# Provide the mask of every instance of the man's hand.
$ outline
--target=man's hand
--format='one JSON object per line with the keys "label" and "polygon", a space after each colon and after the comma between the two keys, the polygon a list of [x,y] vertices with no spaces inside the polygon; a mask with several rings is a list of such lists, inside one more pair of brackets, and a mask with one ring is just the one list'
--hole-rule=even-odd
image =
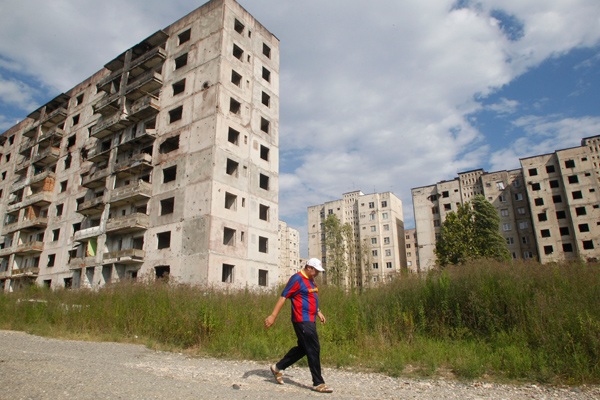
{"label": "man's hand", "polygon": [[269,328],[270,327],[274,324],[276,317],[272,315],[271,315],[265,319],[264,324],[265,328]]}
{"label": "man's hand", "polygon": [[325,324],[326,320],[325,316],[323,315],[321,311],[318,311],[317,315],[319,318],[322,324]]}

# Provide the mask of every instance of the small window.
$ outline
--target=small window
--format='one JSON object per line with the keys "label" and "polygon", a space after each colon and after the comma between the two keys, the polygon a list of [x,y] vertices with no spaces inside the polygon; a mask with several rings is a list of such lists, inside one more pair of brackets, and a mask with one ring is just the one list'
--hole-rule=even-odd
{"label": "small window", "polygon": [[555,166],[553,165],[547,165],[546,168],[546,172],[549,173],[554,173],[555,171]]}
{"label": "small window", "polygon": [[582,191],[576,191],[572,192],[572,198],[575,199],[583,199]]}
{"label": "small window", "polygon": [[546,245],[548,246],[544,246],[544,252],[547,256],[548,255],[553,253],[553,246],[551,245]]}
{"label": "small window", "polygon": [[67,189],[68,180],[67,182],[66,180],[61,182],[60,183],[60,189],[59,193],[62,193],[66,191]]}
{"label": "small window", "polygon": [[162,143],[161,144],[159,148],[159,153],[161,154],[165,154],[173,151],[179,149],[179,135],[177,135],[167,139]]}
{"label": "small window", "polygon": [[503,226],[503,230],[506,231],[510,231],[511,229],[511,224],[509,223],[504,223]]}
{"label": "small window", "polygon": [[232,160],[231,159],[227,159],[226,172],[229,175],[237,177],[238,175],[238,171],[239,163]]}
{"label": "small window", "polygon": [[449,196],[449,192],[447,191],[443,191],[442,193],[442,197],[444,198],[448,198]]}
{"label": "small window", "polygon": [[72,125],[74,126],[78,124],[79,124],[80,116],[78,113],[77,115],[73,116],[72,119]]}
{"label": "small window", "polygon": [[573,252],[573,249],[572,244],[568,243],[563,243],[562,245],[564,253],[565,252]]}
{"label": "small window", "polygon": [[551,237],[551,234],[549,229],[545,229],[540,231],[541,235],[542,238],[546,238]]}
{"label": "small window", "polygon": [[66,170],[70,168],[71,167],[72,157],[70,153],[65,157],[64,164],[64,170]]}
{"label": "small window", "polygon": [[390,238],[388,237],[384,237],[384,244],[390,244]]}
{"label": "small window", "polygon": [[171,237],[171,233],[172,232],[168,231],[166,232],[162,232],[157,234],[158,244],[157,248],[159,249],[170,248]]}
{"label": "small window", "polygon": [[373,263],[372,265],[373,269],[378,269],[378,263]]}
{"label": "small window", "polygon": [[538,206],[543,206],[544,204],[544,202],[542,198],[536,198],[534,201],[535,205]]}
{"label": "small window", "polygon": [[258,282],[259,286],[267,286],[268,284],[268,271],[259,269],[258,274]]}
{"label": "small window", "polygon": [[237,208],[237,196],[226,191],[225,196],[225,208],[231,210],[235,211]]}
{"label": "small window", "polygon": [[234,25],[234,29],[237,33],[242,34],[245,27],[238,19],[235,19]]}
{"label": "small window", "polygon": [[235,241],[236,231],[237,230],[226,227],[224,229],[223,240],[223,244],[229,246],[235,246]]}
{"label": "small window", "polygon": [[560,203],[562,202],[562,198],[561,195],[555,195],[553,196],[552,197],[553,203]]}
{"label": "small window", "polygon": [[182,119],[183,106],[179,106],[173,110],[169,111],[169,123],[173,123]]}
{"label": "small window", "polygon": [[263,174],[260,174],[259,181],[260,188],[264,189],[265,190],[269,190],[269,177]]}
{"label": "small window", "polygon": [[377,238],[371,238],[371,244],[377,244]]}
{"label": "small window", "polygon": [[582,241],[583,245],[583,249],[588,250],[594,249],[594,245],[592,240]]}
{"label": "small window", "polygon": [[556,215],[557,219],[566,219],[566,212],[564,211],[556,211]]}
{"label": "small window", "polygon": [[228,133],[228,141],[236,145],[239,145],[239,140],[240,132],[230,127]]}
{"label": "small window", "polygon": [[234,57],[241,61],[243,56],[244,51],[238,46],[234,44],[233,47],[233,53],[232,53]]}
{"label": "small window", "polygon": [[527,244],[528,242],[528,238],[525,236],[522,237],[522,242],[523,244]]}
{"label": "small window", "polygon": [[541,186],[540,183],[533,183],[531,186],[533,191],[537,191],[541,190]]}
{"label": "small window", "polygon": [[506,240],[506,244],[509,245],[515,244],[514,243],[514,238],[512,237],[507,237]]}
{"label": "small window", "polygon": [[189,41],[191,37],[191,28],[190,28],[178,35],[179,42],[179,46],[180,45]]}
{"label": "small window", "polygon": [[268,221],[269,219],[269,211],[270,207],[260,204],[259,207],[259,217],[261,220]]}
{"label": "small window", "polygon": [[532,168],[528,170],[529,174],[529,176],[536,176],[538,173],[536,168]]}
{"label": "small window", "polygon": [[64,204],[60,204],[56,205],[56,216],[62,216],[63,212]]}
{"label": "small window", "polygon": [[575,168],[575,164],[574,160],[568,160],[566,161],[565,162],[565,167],[568,168]]}
{"label": "small window", "polygon": [[523,196],[522,193],[516,193],[515,195],[515,199],[516,201],[520,201],[523,200]]}
{"label": "small window", "polygon": [[56,229],[52,231],[52,241],[58,241],[60,236],[60,229]]}
{"label": "small window", "polygon": [[269,161],[269,154],[270,150],[268,147],[261,145],[260,148],[260,158],[266,161]]}
{"label": "small window", "polygon": [[268,253],[268,238],[259,236],[259,252],[264,253]]}
{"label": "small window", "polygon": [[263,92],[262,93],[262,104],[266,106],[266,107],[270,107],[270,97],[267,93]]}
{"label": "small window", "polygon": [[547,221],[547,215],[544,211],[543,213],[539,213],[538,215],[538,219],[540,222]]}
{"label": "small window", "polygon": [[522,229],[527,229],[528,227],[528,223],[525,221],[519,223],[519,228]]}
{"label": "small window", "polygon": [[171,214],[174,212],[174,197],[172,197],[160,201],[160,216],[164,215]]}
{"label": "small window", "polygon": [[56,255],[54,254],[49,254],[48,257],[47,267],[53,267],[55,264],[55,259]]}
{"label": "small window", "polygon": [[508,209],[501,209],[500,213],[502,217],[506,217],[509,216],[509,212]]}
{"label": "small window", "polygon": [[264,118],[262,116],[261,119],[261,125],[260,127],[263,132],[268,133],[270,132],[270,122]]}
{"label": "small window", "polygon": [[449,211],[452,209],[451,204],[444,204],[444,210]]}
{"label": "small window", "polygon": [[579,183],[577,175],[570,175],[572,176],[568,176],[568,182],[571,184],[575,184]]}
{"label": "small window", "polygon": [[241,105],[241,103],[236,100],[232,98],[230,98],[230,112],[237,115],[238,114],[240,113]]}
{"label": "small window", "polygon": [[587,214],[586,209],[585,207],[577,207],[576,210],[576,215],[578,216],[582,216]]}
{"label": "small window", "polygon": [[270,59],[271,57],[271,48],[267,45],[264,42],[263,45],[263,55]]}
{"label": "small window", "polygon": [[184,92],[185,90],[186,79],[183,79],[177,82],[172,85],[173,91],[173,96],[177,95]]}
{"label": "small window", "polygon": [[561,237],[562,236],[567,236],[571,233],[569,233],[569,228],[567,227],[560,227],[559,229]]}
{"label": "small window", "polygon": [[579,224],[578,227],[580,232],[588,232],[590,231],[589,227],[590,226],[586,223],[582,224]]}
{"label": "small window", "polygon": [[239,87],[241,87],[242,76],[234,70],[232,70],[231,78],[231,82],[235,85]]}
{"label": "small window", "polygon": [[163,169],[163,183],[166,183],[171,182],[176,180],[177,172],[177,167],[176,165],[171,167]]}
{"label": "small window", "polygon": [[227,283],[233,283],[234,279],[234,265],[227,264],[223,264],[222,267],[222,282]]}
{"label": "small window", "polygon": [[267,68],[263,67],[262,70],[262,78],[268,82],[270,82],[271,77],[271,73]]}
{"label": "small window", "polygon": [[80,95],[76,97],[76,106],[81,105],[83,102],[84,98],[84,94],[80,94]]}
{"label": "small window", "polygon": [[524,215],[526,212],[524,207],[520,207],[518,208],[517,209],[517,213],[520,215]]}
{"label": "small window", "polygon": [[175,59],[175,68],[176,70],[181,68],[187,65],[188,59],[188,53],[186,53],[181,56]]}
{"label": "small window", "polygon": [[552,180],[548,182],[550,183],[549,184],[551,188],[559,188],[559,181],[557,180]]}

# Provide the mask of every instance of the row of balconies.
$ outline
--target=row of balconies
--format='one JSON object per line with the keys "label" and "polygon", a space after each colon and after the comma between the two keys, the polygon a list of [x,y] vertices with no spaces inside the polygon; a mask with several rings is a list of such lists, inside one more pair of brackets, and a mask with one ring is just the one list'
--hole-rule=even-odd
{"label": "row of balconies", "polygon": [[144,262],[145,256],[145,251],[140,249],[129,249],[103,253],[101,262],[99,261],[97,256],[89,257],[72,257],[69,262],[69,269],[74,270],[97,265],[118,263],[123,264],[127,264],[140,263]]}

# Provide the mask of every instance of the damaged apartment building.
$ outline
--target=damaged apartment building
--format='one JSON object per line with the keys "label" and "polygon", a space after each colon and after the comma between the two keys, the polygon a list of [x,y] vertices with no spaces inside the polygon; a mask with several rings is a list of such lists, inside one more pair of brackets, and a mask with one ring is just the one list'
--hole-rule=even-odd
{"label": "damaged apartment building", "polygon": [[271,287],[278,284],[278,187],[279,41],[234,0],[212,0],[171,25],[155,33],[107,63],[102,70],[32,112],[29,117],[3,134],[0,170],[0,212],[3,217],[0,242],[0,286],[7,292],[33,282],[50,287],[98,287],[121,279],[167,277],[177,282],[225,287]]}
{"label": "damaged apartment building", "polygon": [[488,173],[480,169],[461,173],[453,180],[439,182],[433,185],[412,189],[412,194],[420,264],[420,270],[426,271],[434,267],[436,259],[434,249],[440,234],[442,224],[449,212],[457,212],[458,205],[464,204],[479,193],[494,205],[500,218],[499,230],[513,259],[536,259],[542,263],[573,260],[578,258],[594,261],[600,257],[600,135],[582,139],[581,146],[559,150],[552,153],[520,159],[521,169]]}

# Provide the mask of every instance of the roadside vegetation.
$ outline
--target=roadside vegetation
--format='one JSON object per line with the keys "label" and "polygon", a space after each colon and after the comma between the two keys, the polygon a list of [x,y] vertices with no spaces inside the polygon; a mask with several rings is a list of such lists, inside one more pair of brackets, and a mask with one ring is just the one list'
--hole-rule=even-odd
{"label": "roadside vegetation", "polygon": [[[431,376],[448,375],[461,379],[528,381],[557,384],[599,383],[600,377],[600,265],[580,263],[543,265],[533,262],[509,262],[480,260],[430,273],[425,277],[402,275],[389,284],[360,292],[322,285],[319,292],[320,306],[328,320],[327,324],[319,327],[323,363],[327,366],[376,371],[394,376],[405,375]],[[158,281],[116,284],[98,291],[80,290],[50,290],[34,287],[24,291],[0,295],[0,328],[59,338],[120,341],[143,343],[153,348],[219,357],[274,361],[295,343],[287,304],[273,327],[266,331],[262,325],[277,299],[278,292],[260,293],[249,291],[224,292]]]}

